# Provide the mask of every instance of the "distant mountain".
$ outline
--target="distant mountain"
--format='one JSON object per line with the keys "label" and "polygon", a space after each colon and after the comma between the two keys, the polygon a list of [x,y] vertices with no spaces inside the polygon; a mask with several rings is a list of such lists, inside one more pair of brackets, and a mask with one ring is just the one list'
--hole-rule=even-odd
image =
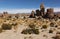
{"label": "distant mountain", "polygon": [[53,12],[56,14],[60,17],[60,12]]}
{"label": "distant mountain", "polygon": [[53,13],[60,14],[60,12],[55,12]]}

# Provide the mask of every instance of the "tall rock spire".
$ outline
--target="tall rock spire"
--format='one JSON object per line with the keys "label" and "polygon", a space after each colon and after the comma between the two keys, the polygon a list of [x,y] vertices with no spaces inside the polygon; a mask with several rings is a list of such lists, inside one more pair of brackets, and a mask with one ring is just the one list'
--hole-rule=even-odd
{"label": "tall rock spire", "polygon": [[40,9],[44,8],[44,4],[42,3],[41,2]]}
{"label": "tall rock spire", "polygon": [[42,16],[44,16],[45,12],[45,8],[43,3],[41,3],[40,8],[41,17]]}

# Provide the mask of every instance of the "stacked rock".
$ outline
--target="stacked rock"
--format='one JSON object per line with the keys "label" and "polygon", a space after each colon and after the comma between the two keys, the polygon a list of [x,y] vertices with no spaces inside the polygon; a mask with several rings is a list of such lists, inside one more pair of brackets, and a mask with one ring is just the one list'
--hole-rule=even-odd
{"label": "stacked rock", "polygon": [[39,10],[40,9],[36,10],[36,16],[40,16],[41,14]]}
{"label": "stacked rock", "polygon": [[36,12],[32,11],[30,16],[28,17],[32,18],[35,18],[35,13]]}
{"label": "stacked rock", "polygon": [[43,2],[40,6],[40,11],[38,8],[36,11],[36,15],[34,15],[35,12],[33,10],[30,16],[31,17],[36,17],[34,16],[40,17],[41,16],[43,18],[54,19],[56,17],[54,13],[54,9],[52,8],[48,8],[46,13],[45,11],[45,8]]}
{"label": "stacked rock", "polygon": [[48,18],[52,18],[51,19],[54,17],[54,13],[53,8],[48,8],[50,9],[47,9],[46,17]]}
{"label": "stacked rock", "polygon": [[40,11],[39,9],[37,10],[36,11],[36,16],[44,16],[45,10],[43,2],[40,6]]}
{"label": "stacked rock", "polygon": [[45,12],[45,8],[43,2],[40,6],[40,10],[41,16],[44,16]]}

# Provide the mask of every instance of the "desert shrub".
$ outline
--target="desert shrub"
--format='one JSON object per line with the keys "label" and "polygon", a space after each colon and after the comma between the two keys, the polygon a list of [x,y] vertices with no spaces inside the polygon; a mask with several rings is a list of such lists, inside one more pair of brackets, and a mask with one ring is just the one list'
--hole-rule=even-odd
{"label": "desert shrub", "polygon": [[47,37],[47,35],[43,35],[43,37]]}
{"label": "desert shrub", "polygon": [[27,37],[24,37],[24,39],[33,39],[33,37],[31,36]]}
{"label": "desert shrub", "polygon": [[12,21],[16,21],[16,19],[14,17]]}
{"label": "desert shrub", "polygon": [[60,20],[60,17],[59,18]]}
{"label": "desert shrub", "polygon": [[50,26],[53,27],[54,27],[54,23],[50,23]]}
{"label": "desert shrub", "polygon": [[33,24],[29,24],[30,29],[31,28],[35,28],[35,25]]}
{"label": "desert shrub", "polygon": [[16,26],[18,24],[16,23],[12,23],[13,26]]}
{"label": "desert shrub", "polygon": [[8,16],[8,18],[12,18],[12,16]]}
{"label": "desert shrub", "polygon": [[2,32],[2,28],[0,28],[0,34]]}
{"label": "desert shrub", "polygon": [[9,24],[2,24],[2,29],[5,30],[9,30],[13,27]]}
{"label": "desert shrub", "polygon": [[39,34],[39,30],[37,29],[27,29],[25,30],[24,30],[20,33],[25,34]]}
{"label": "desert shrub", "polygon": [[28,29],[28,33],[31,34],[33,34],[33,30],[32,29]]}
{"label": "desert shrub", "polygon": [[55,27],[58,27],[58,25],[55,25]]}
{"label": "desert shrub", "polygon": [[57,21],[59,19],[57,18],[53,20]]}
{"label": "desert shrub", "polygon": [[32,34],[33,33],[32,29],[27,29],[25,30],[24,30],[20,33],[25,34]]}
{"label": "desert shrub", "polygon": [[53,33],[53,30],[49,30],[49,33]]}
{"label": "desert shrub", "polygon": [[24,30],[20,33],[24,34],[27,34],[27,30]]}
{"label": "desert shrub", "polygon": [[59,30],[56,34],[60,34]]}
{"label": "desert shrub", "polygon": [[23,18],[24,19],[26,19],[25,15]]}
{"label": "desert shrub", "polygon": [[54,39],[60,39],[60,32],[59,31],[55,34],[57,35],[52,38]]}
{"label": "desert shrub", "polygon": [[11,20],[11,18],[6,18],[6,20]]}
{"label": "desert shrub", "polygon": [[39,29],[32,29],[34,34],[39,34]]}
{"label": "desert shrub", "polygon": [[60,39],[60,35],[57,35],[52,38],[54,39]]}
{"label": "desert shrub", "polygon": [[6,20],[3,21],[6,22]]}
{"label": "desert shrub", "polygon": [[37,27],[33,24],[29,24],[29,28],[28,26],[29,29],[25,29],[20,33],[25,34],[39,34],[39,29],[34,28]]}
{"label": "desert shrub", "polygon": [[45,29],[47,28],[47,25],[43,25],[42,28]]}
{"label": "desert shrub", "polygon": [[16,16],[14,17],[18,19],[18,16]]}
{"label": "desert shrub", "polygon": [[60,39],[60,32],[59,31],[55,34],[57,35],[52,38],[54,39]]}

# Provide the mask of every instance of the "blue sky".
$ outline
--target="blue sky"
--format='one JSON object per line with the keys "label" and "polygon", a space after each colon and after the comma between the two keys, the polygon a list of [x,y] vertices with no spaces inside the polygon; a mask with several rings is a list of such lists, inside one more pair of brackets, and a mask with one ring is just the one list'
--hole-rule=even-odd
{"label": "blue sky", "polygon": [[[21,12],[19,13],[27,12],[27,13],[32,11],[33,10],[38,9],[41,3],[43,2],[46,8],[49,7],[51,7],[55,9],[55,11],[59,11],[60,11],[60,4],[60,0],[0,0],[0,12],[7,11],[11,13],[16,13]],[[58,9],[59,9],[59,10],[58,10]]]}

